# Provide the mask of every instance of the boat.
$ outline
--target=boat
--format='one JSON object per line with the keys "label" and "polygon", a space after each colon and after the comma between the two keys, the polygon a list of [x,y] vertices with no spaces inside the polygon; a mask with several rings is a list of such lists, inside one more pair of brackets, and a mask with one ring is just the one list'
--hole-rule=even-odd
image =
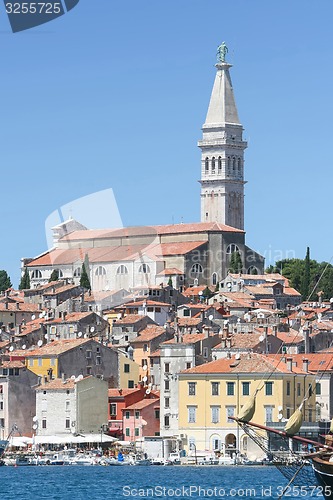
{"label": "boat", "polygon": [[[235,417],[231,417],[242,429],[267,455],[271,464],[276,466],[281,473],[290,481],[284,489],[279,498],[281,498],[285,495],[289,496],[294,487],[301,488],[310,495],[318,497],[322,495],[327,500],[333,500],[333,436],[329,435],[325,436],[325,442],[323,443],[305,438],[284,430],[279,430],[250,421],[246,422]],[[269,435],[278,435],[281,441],[285,443],[284,451],[274,451],[270,448]],[[311,447],[313,451],[301,453],[293,451],[290,440],[298,442]],[[294,429],[298,432],[299,428]],[[265,431],[266,435],[262,432]]]}

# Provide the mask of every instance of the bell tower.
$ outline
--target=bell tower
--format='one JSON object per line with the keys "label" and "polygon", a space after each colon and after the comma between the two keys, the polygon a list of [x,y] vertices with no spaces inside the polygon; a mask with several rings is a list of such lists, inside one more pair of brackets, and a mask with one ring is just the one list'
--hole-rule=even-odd
{"label": "bell tower", "polygon": [[201,167],[201,222],[216,222],[244,230],[244,154],[247,144],[242,138],[243,129],[238,116],[229,70],[232,65],[225,61],[228,50],[224,41],[218,48],[215,79],[205,122],[202,128],[203,138],[197,143],[202,152]]}

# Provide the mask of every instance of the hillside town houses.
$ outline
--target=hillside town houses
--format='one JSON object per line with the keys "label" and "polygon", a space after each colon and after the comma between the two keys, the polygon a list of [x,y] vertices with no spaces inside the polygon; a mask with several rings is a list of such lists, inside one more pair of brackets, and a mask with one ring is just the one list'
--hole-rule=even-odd
{"label": "hillside town houses", "polygon": [[[302,302],[302,297],[280,273],[264,274],[264,257],[247,246],[244,228],[244,152],[247,146],[236,106],[229,70],[232,65],[219,59],[202,137],[198,144],[201,151],[201,222],[113,229],[89,229],[72,218],[53,228],[54,246],[36,257],[22,259],[22,276],[27,270],[31,288],[21,290],[7,289],[0,297],[0,439],[6,439],[15,425],[24,436],[39,438],[41,443],[48,443],[55,436],[63,443],[70,443],[73,436],[106,436],[149,453],[155,447],[164,458],[175,452],[180,456],[261,457],[263,453],[232,420],[252,394],[258,393],[254,420],[279,429],[306,397],[302,410],[307,434],[315,437],[324,432],[333,413],[333,352],[331,346],[333,327],[333,301]],[[235,254],[242,260],[238,272],[233,267]],[[58,280],[50,280],[53,271],[58,271]],[[89,285],[81,279],[86,272]]]}

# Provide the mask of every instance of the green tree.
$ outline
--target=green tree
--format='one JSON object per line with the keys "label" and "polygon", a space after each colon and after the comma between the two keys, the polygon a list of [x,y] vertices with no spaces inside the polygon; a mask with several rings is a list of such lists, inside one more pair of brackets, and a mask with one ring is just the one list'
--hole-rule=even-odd
{"label": "green tree", "polygon": [[11,287],[12,285],[10,278],[5,270],[0,270],[0,291],[4,291]]}
{"label": "green tree", "polygon": [[20,281],[19,288],[20,290],[29,289],[30,289],[30,278],[29,273],[27,267],[25,267],[25,269]]}
{"label": "green tree", "polygon": [[168,282],[168,286],[173,287],[173,283],[172,278],[170,275]]}
{"label": "green tree", "polygon": [[49,281],[49,282],[58,281],[59,277],[59,271],[58,269],[54,269],[51,274]]}
{"label": "green tree", "polygon": [[91,290],[91,286],[89,276],[90,272],[89,271],[89,262],[87,254],[86,254],[84,263],[82,265],[80,280],[80,286],[89,290]]}
{"label": "green tree", "polygon": [[241,273],[243,268],[243,265],[241,256],[239,252],[237,251],[236,251],[231,254],[231,256],[229,265],[229,269],[231,273]]}

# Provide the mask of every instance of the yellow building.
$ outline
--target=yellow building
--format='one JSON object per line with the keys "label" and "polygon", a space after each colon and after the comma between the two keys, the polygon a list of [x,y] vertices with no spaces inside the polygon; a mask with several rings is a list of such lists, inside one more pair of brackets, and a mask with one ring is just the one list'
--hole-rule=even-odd
{"label": "yellow building", "polygon": [[309,397],[303,407],[304,421],[312,421],[315,417],[315,395],[313,389],[315,385],[315,377],[307,371],[307,363],[301,369],[292,365],[292,360],[281,360],[273,357],[254,353],[237,355],[238,359],[234,357],[221,359],[183,371],[179,375],[179,431],[183,438],[184,448],[188,451],[195,449],[199,455],[204,450],[233,456],[238,452],[252,458],[264,455],[230,417],[237,416],[243,406],[254,393],[256,389],[260,389],[256,398],[256,409],[252,421],[267,426],[284,418],[287,419],[301,403],[305,397]]}
{"label": "yellow building", "polygon": [[135,388],[139,382],[139,375],[141,367],[138,363],[128,358],[125,354],[118,351],[119,355],[119,389],[128,389]]}

